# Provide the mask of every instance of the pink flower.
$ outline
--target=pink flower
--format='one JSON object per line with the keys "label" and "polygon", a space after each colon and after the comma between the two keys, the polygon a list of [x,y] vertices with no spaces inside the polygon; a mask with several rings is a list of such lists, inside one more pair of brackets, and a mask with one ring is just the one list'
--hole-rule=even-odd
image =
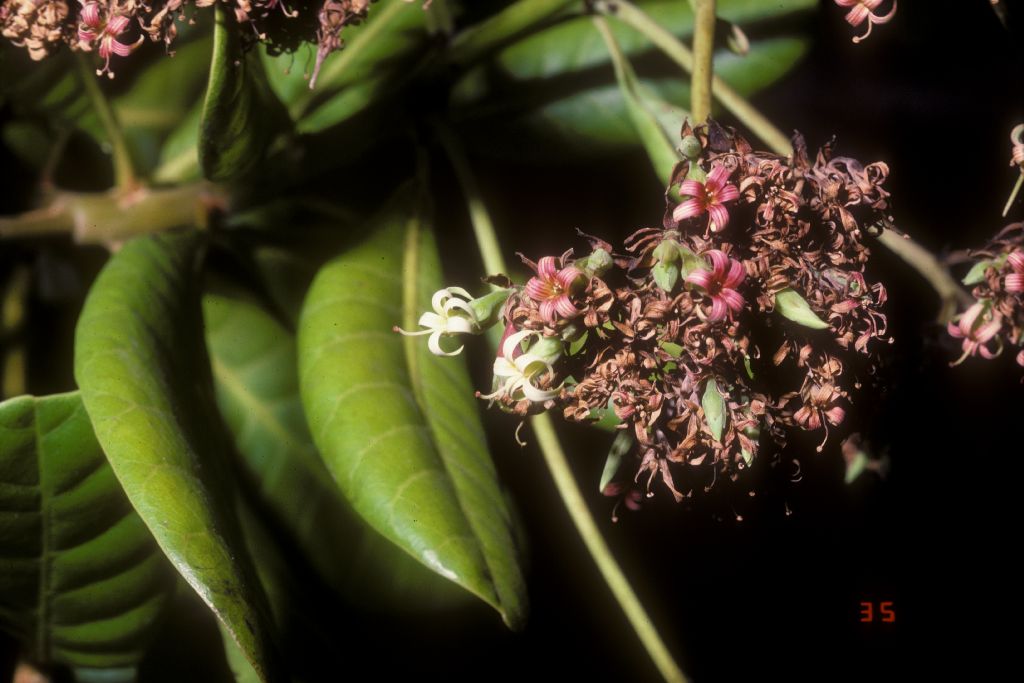
{"label": "pink flower", "polygon": [[722,320],[743,309],[744,297],[735,289],[745,280],[745,271],[741,262],[731,258],[720,250],[710,250],[704,254],[712,260],[712,270],[698,269],[688,274],[685,281],[703,288],[712,301],[712,308],[707,320],[714,321]]}
{"label": "pink flower", "polygon": [[1007,263],[1013,272],[1005,276],[1005,290],[1009,293],[1020,293],[1024,292],[1024,251],[1016,250],[1007,255]]}
{"label": "pink flower", "polygon": [[555,257],[548,256],[540,259],[537,265],[537,275],[529,280],[525,288],[526,294],[533,300],[539,303],[541,317],[550,324],[555,324],[559,316],[564,319],[576,317],[581,313],[572,302],[570,296],[577,289],[585,276],[579,269],[572,265],[557,269]]}
{"label": "pink flower", "polygon": [[91,51],[94,42],[99,41],[98,54],[105,62],[104,67],[96,72],[98,76],[106,73],[113,79],[113,74],[110,68],[110,59],[112,55],[126,57],[143,42],[142,36],[132,45],[117,40],[128,27],[131,21],[128,16],[119,15],[106,19],[98,2],[90,0],[82,3],[78,33],[79,47],[85,51]]}
{"label": "pink flower", "polygon": [[851,7],[850,11],[846,14],[845,19],[851,26],[856,27],[861,25],[866,19],[868,23],[867,30],[862,36],[853,37],[853,42],[858,43],[870,36],[872,25],[877,24],[884,24],[889,22],[895,15],[897,8],[897,1],[893,0],[893,6],[887,15],[875,15],[874,11],[884,0],[834,0],[839,7]]}
{"label": "pink flower", "polygon": [[979,301],[974,304],[959,316],[959,322],[955,323],[951,321],[948,325],[948,333],[956,339],[963,339],[962,347],[963,353],[959,359],[950,365],[956,366],[968,357],[977,353],[987,359],[995,358],[1003,350],[997,338],[995,350],[989,348],[987,344],[996,337],[1001,327],[1001,318],[997,315],[988,314],[989,319],[986,323],[983,318],[989,305],[985,302]]}
{"label": "pink flower", "polygon": [[692,180],[684,180],[680,186],[680,195],[692,197],[677,206],[672,213],[673,220],[679,222],[685,219],[698,216],[707,211],[709,215],[709,227],[712,232],[721,231],[729,222],[729,214],[723,202],[735,200],[739,197],[738,187],[727,182],[732,172],[722,166],[717,166],[708,174],[705,184]]}

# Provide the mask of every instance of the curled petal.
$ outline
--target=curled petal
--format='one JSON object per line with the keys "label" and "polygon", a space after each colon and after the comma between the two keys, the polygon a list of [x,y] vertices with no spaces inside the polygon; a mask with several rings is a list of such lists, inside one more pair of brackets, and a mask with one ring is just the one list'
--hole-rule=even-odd
{"label": "curled petal", "polygon": [[730,261],[729,257],[722,251],[718,250],[709,250],[705,255],[711,260],[712,266],[712,275],[717,280],[721,280],[725,277]]}
{"label": "curled petal", "polygon": [[431,334],[428,340],[428,348],[434,355],[441,356],[454,356],[459,354],[463,350],[464,346],[460,346],[452,352],[445,352],[440,345],[440,339],[443,333],[440,329]]}
{"label": "curled petal", "polygon": [[100,24],[99,4],[95,2],[88,2],[83,6],[79,16],[81,22],[91,29],[98,29]]}
{"label": "curled petal", "polygon": [[720,202],[728,202],[739,198],[739,190],[735,185],[727,184],[716,193],[716,200]]}
{"label": "curled petal", "polygon": [[574,266],[567,266],[559,271],[554,279],[557,285],[563,290],[567,291],[573,288],[578,279],[583,278],[583,272]]}
{"label": "curled petal", "polygon": [[701,183],[695,180],[687,179],[680,184],[679,192],[680,196],[688,196],[698,198],[703,198],[705,195],[705,186]]}
{"label": "curled petal", "polygon": [[540,259],[538,263],[537,273],[540,278],[549,281],[554,280],[557,273],[557,266],[555,258],[550,256],[547,256]]}
{"label": "curled petal", "polygon": [[947,323],[947,332],[953,337],[959,339],[964,338],[964,334],[958,324],[951,321],[952,322]]}
{"label": "curled petal", "polygon": [[728,273],[723,282],[723,287],[733,289],[739,285],[744,281],[746,274],[745,269],[740,261],[736,260],[731,260]]}
{"label": "curled petal", "polygon": [[841,424],[845,417],[845,410],[839,406],[834,406],[825,412],[825,417],[832,425],[837,426]]}
{"label": "curled petal", "polygon": [[555,324],[557,320],[555,299],[547,299],[539,303],[540,317],[550,324]]}
{"label": "curled petal", "polygon": [[707,290],[712,280],[712,274],[706,270],[698,269],[686,276],[685,281]]}
{"label": "curled petal", "polygon": [[512,359],[517,353],[519,346],[524,339],[536,335],[536,332],[529,330],[522,330],[508,336],[505,340],[501,349],[503,358]]}
{"label": "curled petal", "polygon": [[858,3],[846,14],[845,19],[850,25],[856,27],[863,23],[868,16],[869,12],[868,8],[861,3]]}
{"label": "curled petal", "polygon": [[1022,349],[1018,354],[1016,357],[1016,361],[1019,365],[1024,366],[1024,349]]}
{"label": "curled petal", "polygon": [[726,184],[728,178],[731,174],[730,170],[721,165],[716,165],[708,175],[705,186],[709,191],[716,192],[722,189]]}
{"label": "curled petal", "polygon": [[973,336],[974,340],[981,344],[983,344],[990,340],[997,335],[1001,327],[1001,320],[997,318],[979,327]]}
{"label": "curled petal", "polygon": [[683,220],[701,215],[704,211],[703,202],[699,199],[694,198],[685,201],[676,206],[672,215],[674,221],[679,222]]}
{"label": "curled petal", "polygon": [[742,295],[732,289],[723,289],[719,294],[729,308],[734,312],[738,313],[743,309],[745,301]]}
{"label": "curled petal", "polygon": [[723,319],[727,316],[728,309],[727,305],[722,297],[718,296],[712,297],[712,307],[711,312],[707,318],[711,321],[718,321]]}
{"label": "curled petal", "polygon": [[529,280],[525,288],[526,295],[533,300],[540,302],[547,300],[556,294],[554,287],[548,282],[538,277],[534,277]]}
{"label": "curled petal", "polygon": [[981,302],[976,302],[967,309],[962,315],[959,323],[962,336],[969,337],[975,325],[977,319],[984,310],[984,304]]}
{"label": "curled petal", "polygon": [[[876,14],[872,14],[871,19],[872,23],[879,24],[887,24],[895,16],[897,9],[897,0],[893,0],[893,5],[889,12],[885,15],[880,16]],[[871,7],[872,10],[881,2],[874,2]]]}
{"label": "curled petal", "polygon": [[110,19],[107,24],[105,31],[108,35],[117,36],[121,34],[128,26],[130,22],[129,16],[119,15]]}
{"label": "curled petal", "polygon": [[718,232],[725,228],[729,221],[729,216],[728,209],[720,203],[715,203],[708,206],[708,210],[710,217],[710,228],[712,232]]}
{"label": "curled petal", "polygon": [[581,313],[572,303],[570,299],[567,295],[563,295],[555,299],[555,307],[557,314],[563,318],[572,318],[577,316]]}
{"label": "curled petal", "polygon": [[1015,250],[1007,256],[1007,263],[1010,265],[1011,269],[1017,273],[1024,273],[1024,252]]}
{"label": "curled petal", "polygon": [[1020,273],[1012,273],[1014,274],[1007,275],[1005,279],[1005,288],[1008,293],[1019,293],[1024,292],[1024,274]]}
{"label": "curled petal", "polygon": [[977,348],[979,354],[986,359],[993,359],[1001,354],[1002,350],[1002,345],[998,344],[996,349],[992,350],[983,344],[979,344]]}

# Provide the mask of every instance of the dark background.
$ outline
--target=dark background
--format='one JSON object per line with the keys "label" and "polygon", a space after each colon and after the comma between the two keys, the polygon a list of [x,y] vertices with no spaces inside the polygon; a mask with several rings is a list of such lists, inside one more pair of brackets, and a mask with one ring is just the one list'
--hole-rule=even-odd
{"label": "dark background", "polygon": [[[891,466],[884,480],[870,471],[847,486],[836,437],[822,455],[804,448],[801,482],[759,497],[739,521],[712,503],[681,506],[658,500],[611,523],[611,502],[595,492],[610,437],[574,428],[562,432],[584,492],[609,544],[683,669],[695,681],[730,681],[765,675],[793,680],[893,680],[962,672],[976,678],[1009,659],[1015,642],[1012,626],[1020,603],[1016,587],[1021,567],[1012,552],[1017,526],[1022,374],[1009,354],[991,363],[973,359],[951,370],[958,348],[934,321],[939,304],[931,290],[881,247],[872,260],[872,276],[888,285],[893,354],[880,389],[861,396],[848,421],[862,424],[876,454],[889,456]],[[869,40],[854,46],[841,9],[826,1],[813,20],[815,40],[810,55],[781,82],[754,101],[780,128],[801,130],[812,149],[836,134],[839,154],[889,163],[896,224],[938,253],[977,246],[1012,219],[1024,218],[1021,200],[1005,221],[999,214],[1016,176],[1009,166],[1009,130],[1024,119],[1021,6],[1010,2],[1011,30],[1001,25],[985,0],[903,1],[893,22],[875,28]],[[451,613],[421,614],[401,622],[385,615],[355,613],[322,597],[320,608],[336,615],[337,631],[321,645],[335,650],[346,669],[312,669],[316,679],[417,677],[426,680],[658,680],[654,670],[572,528],[537,449],[514,446],[515,422],[493,411],[486,416],[495,460],[524,520],[530,547],[531,618],[525,633],[509,634],[491,611],[474,603]],[[540,255],[571,247],[573,227],[617,241],[639,227],[661,222],[662,190],[641,153],[579,164],[545,167],[472,159],[507,249]],[[208,620],[186,612],[169,621],[144,671],[174,672],[177,680],[211,680],[224,674],[217,633]],[[452,281],[480,274],[458,188],[445,164],[434,169],[443,247],[455,259]],[[63,348],[72,331],[59,316],[33,318],[35,349]],[[860,623],[860,602],[893,601],[896,623]],[[478,353],[475,374],[483,387],[489,361]],[[317,595],[315,579],[309,577],[306,595]]]}

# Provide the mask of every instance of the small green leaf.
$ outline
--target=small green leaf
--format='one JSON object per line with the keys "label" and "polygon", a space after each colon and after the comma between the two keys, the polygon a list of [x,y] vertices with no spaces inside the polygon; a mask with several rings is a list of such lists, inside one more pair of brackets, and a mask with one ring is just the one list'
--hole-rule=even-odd
{"label": "small green leaf", "polygon": [[174,592],[174,574],[141,519],[132,509],[99,446],[78,392],[38,398],[23,396],[0,403],[0,561],[0,624],[19,638],[30,659],[48,665],[63,664],[80,670],[79,679],[118,676],[117,680],[132,680],[134,671],[158,625],[160,616]]}
{"label": "small green leaf", "polygon": [[598,491],[602,493],[615,476],[620,468],[623,457],[632,449],[635,440],[629,430],[622,430],[617,432],[616,436],[609,451],[602,473],[599,484]]}
{"label": "small green leaf", "polygon": [[750,355],[744,354],[743,360],[744,366],[746,373],[751,380],[756,379],[752,368]]}
{"label": "small green leaf", "polygon": [[707,424],[716,440],[721,441],[727,418],[725,402],[717,386],[716,379],[712,378],[707,381],[701,402]]}
{"label": "small green leaf", "polygon": [[684,246],[680,245],[679,252],[681,261],[680,274],[684,278],[696,270],[701,269],[706,270],[710,267],[705,260]]}
{"label": "small green leaf", "polygon": [[986,269],[996,267],[996,261],[989,259],[985,259],[974,264],[963,279],[962,283],[969,286],[977,284],[984,281]]}
{"label": "small green leaf", "polygon": [[240,536],[223,441],[215,419],[210,371],[203,343],[200,303],[194,279],[201,236],[193,232],[176,232],[133,239],[111,258],[93,285],[78,322],[75,344],[75,376],[100,444],[129,499],[175,567],[227,627],[263,678],[274,677],[277,665],[268,606]]}
{"label": "small green leaf", "polygon": [[202,115],[198,153],[201,167],[206,178],[216,181],[234,180],[245,175],[261,161],[274,134],[275,126],[284,115],[280,105],[267,86],[261,64],[255,53],[243,51],[241,30],[221,5],[216,5],[212,65]]}
{"label": "small green leaf", "polygon": [[658,286],[665,292],[670,293],[678,283],[680,275],[680,267],[678,263],[671,263],[659,262],[651,268],[651,274]]}
{"label": "small green leaf", "polygon": [[858,450],[856,454],[851,458],[847,464],[844,480],[845,484],[850,484],[858,478],[867,468],[869,461],[867,454],[863,450]]}
{"label": "small green leaf", "polygon": [[308,294],[299,323],[299,374],[303,404],[316,445],[345,497],[372,527],[428,567],[465,588],[498,610],[513,629],[525,621],[525,594],[511,519],[490,461],[472,385],[462,359],[431,356],[422,339],[403,338],[391,330],[397,322],[412,327],[442,280],[432,234],[425,221],[417,192],[407,187],[387,203],[387,209],[367,226],[365,240],[329,263],[317,274]]}
{"label": "small green leaf", "polygon": [[813,329],[827,329],[831,326],[819,317],[811,308],[808,301],[792,288],[785,288],[776,293],[775,300],[776,304],[775,309],[784,317],[794,322]]}

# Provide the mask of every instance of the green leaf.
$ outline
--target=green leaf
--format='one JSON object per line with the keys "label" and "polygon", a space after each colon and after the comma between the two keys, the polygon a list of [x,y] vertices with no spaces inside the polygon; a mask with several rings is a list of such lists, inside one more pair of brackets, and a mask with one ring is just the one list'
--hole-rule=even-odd
{"label": "green leaf", "polygon": [[349,601],[396,609],[433,608],[463,599],[462,593],[428,570],[391,544],[375,542],[379,536],[357,517],[342,497],[315,448],[305,420],[299,395],[295,337],[269,313],[239,297],[207,293],[202,302],[218,406],[243,458],[243,465],[261,500],[289,532],[321,579]]}
{"label": "green leaf", "polygon": [[525,591],[519,567],[511,516],[503,499],[487,449],[473,388],[462,359],[430,356],[422,339],[409,339],[409,348],[391,328],[400,321],[414,328],[416,316],[440,284],[440,267],[429,226],[424,223],[416,193],[407,187],[387,203],[387,209],[368,225],[366,239],[322,268],[311,286],[300,320],[298,341],[300,386],[307,419],[320,453],[345,497],[373,528],[430,568],[495,607],[509,626],[518,629],[525,619]]}
{"label": "green leaf", "polygon": [[82,670],[87,677],[100,672],[130,677],[155,632],[158,619],[174,591],[174,574],[140,518],[132,509],[99,446],[78,392],[38,398],[23,395],[0,404],[0,624],[20,638],[29,658],[45,664],[59,663]]}
{"label": "green leaf", "polygon": [[707,381],[701,402],[707,424],[717,442],[721,440],[727,420],[726,405],[713,377]]}
{"label": "green leaf", "polygon": [[[650,89],[639,82],[632,67],[620,49],[605,19],[601,17],[593,17],[595,25],[604,38],[612,61],[616,77],[627,113],[661,180],[667,182],[676,163],[682,158],[675,148],[675,140],[678,136],[677,130],[687,113],[659,100]],[[657,266],[653,275],[664,291],[671,291],[678,279],[679,269],[677,264],[666,264],[659,271]]]}
{"label": "green leaf", "polygon": [[343,33],[346,44],[342,50],[328,57],[320,72],[315,89],[310,90],[305,76],[293,67],[301,58],[294,54],[269,55],[264,49],[262,58],[271,88],[287,109],[300,133],[315,133],[338,124],[366,108],[380,97],[394,91],[395,83],[403,80],[412,71],[418,55],[427,44],[429,36],[426,29],[427,15],[418,3],[390,2],[372,5],[366,21],[359,25],[346,27]]}
{"label": "green leaf", "polygon": [[280,105],[267,86],[261,63],[255,53],[243,51],[241,29],[229,16],[221,5],[217,5],[213,49],[213,56],[201,123],[198,156],[205,178],[216,181],[226,181],[239,178],[254,168],[263,158],[274,133],[275,125],[283,115]]}
{"label": "green leaf", "polygon": [[89,293],[76,329],[75,375],[99,441],[127,495],[173,565],[221,619],[261,676],[273,677],[277,664],[267,605],[242,542],[233,510],[233,494],[210,389],[212,381],[201,334],[201,313],[194,278],[200,239],[197,233],[176,232],[131,239],[106,265]]}
{"label": "green leaf", "polygon": [[[452,102],[456,115],[465,119],[464,127],[472,124],[475,147],[495,153],[522,156],[524,148],[531,150],[538,161],[571,152],[605,153],[636,145],[639,134],[631,123],[626,102],[614,85],[609,54],[590,17],[583,16],[548,28],[501,51],[490,64],[468,71],[453,89]],[[817,5],[811,0],[766,3],[758,0],[719,0],[719,16],[738,23],[765,22],[749,53],[742,58],[724,49],[715,56],[715,72],[745,97],[766,87],[790,70],[809,47],[809,41],[793,32],[789,18]],[[617,44],[637,68],[639,87],[659,121],[669,120],[673,149],[681,122],[679,106],[689,101],[689,78],[666,60],[643,35],[617,21],[607,20]],[[693,17],[689,4],[675,0],[639,3],[642,9],[680,38],[692,33]],[[499,122],[502,130],[500,136],[494,132]],[[525,148],[524,138],[534,143]]]}
{"label": "green leaf", "polygon": [[1001,268],[1006,261],[1006,257],[1000,257],[996,259],[986,259],[975,263],[962,280],[963,284],[969,286],[981,283],[985,278],[985,273],[988,268]]}
{"label": "green leaf", "polygon": [[819,317],[811,308],[808,302],[798,292],[791,288],[784,288],[775,294],[775,309],[784,317],[794,322],[813,329],[827,329],[831,326]]}
{"label": "green leaf", "polygon": [[629,430],[623,430],[617,432],[607,457],[602,473],[599,484],[598,491],[602,493],[615,476],[620,468],[623,457],[631,450],[634,444],[634,439]]}
{"label": "green leaf", "polygon": [[659,287],[666,292],[671,292],[679,281],[680,271],[680,267],[678,263],[666,263],[660,261],[652,267],[651,272],[652,276]]}

